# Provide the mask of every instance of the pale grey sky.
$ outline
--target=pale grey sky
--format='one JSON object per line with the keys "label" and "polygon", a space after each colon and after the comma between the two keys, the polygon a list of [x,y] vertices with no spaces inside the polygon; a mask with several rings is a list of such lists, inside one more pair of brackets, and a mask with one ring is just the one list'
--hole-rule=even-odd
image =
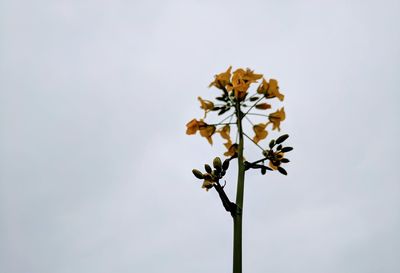
{"label": "pale grey sky", "polygon": [[[93,1],[36,1],[0,0],[0,273],[26,273],[231,272],[232,224],[215,191],[205,192],[191,173],[192,168],[201,166],[223,152],[222,141],[216,138],[213,148],[201,137],[185,136],[185,123],[191,119],[202,117],[196,97],[212,98],[218,91],[207,87],[214,74],[224,71],[229,65],[252,68],[268,77],[277,78],[286,97],[284,104],[288,119],[282,124],[282,132],[292,135],[288,141],[296,149],[290,154],[289,175],[248,173],[245,192],[244,217],[244,272],[306,273],[396,273],[400,271],[400,177],[397,167],[400,131],[399,88],[400,55],[400,1]],[[227,178],[230,197],[234,195],[236,173],[233,168]],[[248,157],[258,156],[249,148]]]}

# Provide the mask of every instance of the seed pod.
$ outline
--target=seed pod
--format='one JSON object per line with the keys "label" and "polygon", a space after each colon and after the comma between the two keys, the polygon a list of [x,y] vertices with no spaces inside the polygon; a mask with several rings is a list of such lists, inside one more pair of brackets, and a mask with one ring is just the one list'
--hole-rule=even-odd
{"label": "seed pod", "polygon": [[210,165],[206,164],[204,166],[207,173],[211,174],[212,173],[212,169]]}
{"label": "seed pod", "polygon": [[193,169],[192,172],[196,178],[197,177],[199,179],[203,179],[204,177],[202,173],[198,170],[197,169]]}
{"label": "seed pod", "polygon": [[277,144],[279,144],[285,141],[289,136],[290,135],[286,134],[284,135],[283,135],[277,138],[276,143]]}
{"label": "seed pod", "polygon": [[275,145],[275,141],[276,140],[272,139],[269,144],[269,147],[272,149]]}
{"label": "seed pod", "polygon": [[281,167],[278,167],[278,170],[281,174],[286,175],[287,175],[287,173],[285,169]]}
{"label": "seed pod", "polygon": [[256,109],[263,110],[270,109],[271,107],[271,105],[266,103],[259,103],[261,104],[257,104],[255,107]]}
{"label": "seed pod", "polygon": [[259,97],[255,96],[257,97],[252,97],[249,99],[252,103],[253,102],[259,99]]}
{"label": "seed pod", "polygon": [[294,149],[291,147],[285,147],[283,148],[282,148],[281,152],[285,153],[290,151]]}
{"label": "seed pod", "polygon": [[231,160],[228,159],[224,160],[224,161],[222,165],[222,168],[225,172],[229,167],[229,165],[230,161]]}
{"label": "seed pod", "polygon": [[217,170],[221,170],[222,166],[222,163],[220,158],[219,157],[215,157],[217,158],[214,158],[213,163],[214,168]]}

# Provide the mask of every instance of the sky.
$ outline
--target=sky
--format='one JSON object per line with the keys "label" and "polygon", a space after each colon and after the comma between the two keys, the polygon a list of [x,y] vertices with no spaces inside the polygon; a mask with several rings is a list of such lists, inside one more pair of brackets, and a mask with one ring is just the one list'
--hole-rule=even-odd
{"label": "sky", "polygon": [[[0,272],[27,273],[230,272],[232,265],[232,219],[224,210],[215,190],[206,192],[191,172],[224,152],[221,138],[216,137],[211,147],[203,137],[185,135],[185,125],[190,119],[203,117],[196,96],[211,100],[219,91],[207,88],[214,75],[229,68],[249,67],[269,78],[278,78],[285,102],[274,102],[274,107],[285,106],[286,116],[281,133],[289,133],[288,143],[296,149],[289,154],[288,177],[275,172],[263,176],[255,172],[246,172],[243,237],[243,272],[306,273],[395,273],[400,271],[400,176],[397,170],[400,130],[399,90],[400,52],[400,1],[375,1],[214,1],[174,0],[158,1],[42,0],[36,1],[0,0]],[[228,195],[234,200],[236,170],[234,165],[226,177]],[[257,151],[246,144],[246,158],[257,158]]]}

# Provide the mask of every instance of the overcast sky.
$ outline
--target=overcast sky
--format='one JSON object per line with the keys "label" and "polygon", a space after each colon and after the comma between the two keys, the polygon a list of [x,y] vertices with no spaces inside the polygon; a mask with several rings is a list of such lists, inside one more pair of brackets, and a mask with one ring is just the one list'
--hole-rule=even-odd
{"label": "overcast sky", "polygon": [[[400,273],[400,178],[398,166],[400,127],[400,29],[400,1],[106,1],[94,0],[36,1],[0,0],[0,273],[33,273],[230,272],[232,264],[232,220],[223,208],[215,191],[205,192],[190,172],[223,153],[222,141],[217,136],[212,148],[203,137],[185,135],[185,125],[189,120],[203,116],[196,97],[213,98],[219,91],[207,88],[214,75],[229,67],[249,67],[266,76],[278,79],[286,100],[273,106],[285,107],[287,119],[281,126],[282,132],[291,134],[288,143],[296,148],[290,155],[289,175],[285,177],[276,172],[263,176],[253,172],[247,172],[244,205],[244,272],[306,273]],[[234,197],[236,172],[234,166],[227,176],[227,193]],[[248,148],[246,157],[256,158],[255,150]]]}

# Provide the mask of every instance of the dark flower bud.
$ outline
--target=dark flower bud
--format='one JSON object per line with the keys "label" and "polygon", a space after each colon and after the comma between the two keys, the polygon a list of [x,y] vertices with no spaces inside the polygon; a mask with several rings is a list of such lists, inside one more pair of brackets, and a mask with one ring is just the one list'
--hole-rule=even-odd
{"label": "dark flower bud", "polygon": [[214,158],[213,163],[214,168],[217,170],[221,170],[222,166],[222,163],[220,158],[219,157],[215,157],[217,158]]}
{"label": "dark flower bud", "polygon": [[289,159],[285,158],[283,158],[279,161],[282,163],[286,163],[290,162]]}
{"label": "dark flower bud", "polygon": [[289,136],[290,135],[286,134],[284,135],[283,135],[277,138],[276,140],[276,144],[279,144],[285,141]]}
{"label": "dark flower bud", "polygon": [[272,139],[269,144],[269,147],[272,149],[275,145],[275,141],[276,140]]}
{"label": "dark flower bud", "polygon": [[285,153],[290,151],[294,149],[291,147],[285,147],[283,148],[282,148],[281,152]]}
{"label": "dark flower bud", "polygon": [[224,161],[222,165],[222,169],[226,171],[229,167],[230,160],[228,159],[224,160]]}
{"label": "dark flower bud", "polygon": [[198,170],[197,169],[193,169],[192,172],[196,178],[201,179],[205,178],[204,177],[202,173]]}
{"label": "dark flower bud", "polygon": [[264,175],[266,174],[266,168],[261,168],[261,174]]}
{"label": "dark flower bud", "polygon": [[281,144],[277,146],[277,150],[281,150],[282,149],[282,145]]}
{"label": "dark flower bud", "polygon": [[211,174],[212,173],[212,169],[210,165],[206,164],[204,165],[206,166],[204,166],[207,173]]}
{"label": "dark flower bud", "polygon": [[285,169],[281,167],[278,167],[278,170],[281,174],[286,175],[287,175],[287,173]]}

